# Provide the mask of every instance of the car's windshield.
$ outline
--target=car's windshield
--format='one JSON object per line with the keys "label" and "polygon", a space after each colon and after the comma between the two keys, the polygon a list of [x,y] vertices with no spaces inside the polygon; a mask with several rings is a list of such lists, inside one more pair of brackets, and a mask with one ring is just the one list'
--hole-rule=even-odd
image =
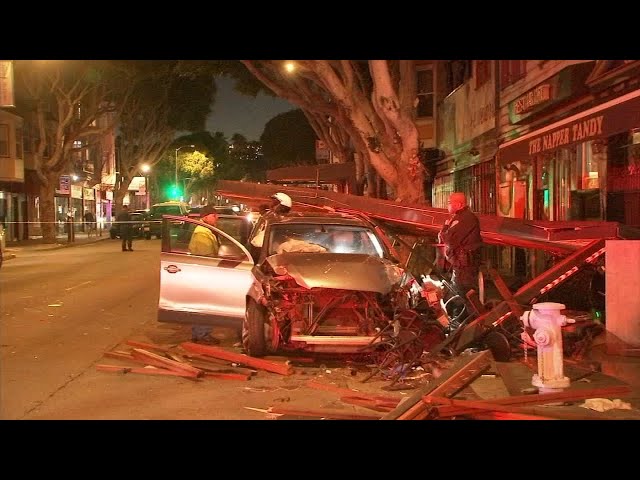
{"label": "car's windshield", "polygon": [[267,246],[269,255],[280,253],[302,252],[333,253],[351,253],[372,255],[380,257],[384,257],[384,251],[380,241],[370,229],[359,227],[324,224],[277,224],[272,226],[269,237],[269,242]]}

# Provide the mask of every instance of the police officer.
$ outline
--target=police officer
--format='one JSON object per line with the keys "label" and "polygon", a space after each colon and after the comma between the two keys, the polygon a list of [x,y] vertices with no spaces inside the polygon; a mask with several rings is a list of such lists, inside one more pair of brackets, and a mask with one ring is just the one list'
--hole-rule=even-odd
{"label": "police officer", "polygon": [[455,192],[450,195],[448,203],[448,212],[453,215],[445,223],[438,236],[439,242],[444,244],[445,257],[452,267],[452,275],[451,279],[452,285],[458,294],[465,296],[468,291],[477,287],[480,259],[480,250],[482,243],[480,232],[479,220],[467,205],[467,200],[465,194],[461,192]]}

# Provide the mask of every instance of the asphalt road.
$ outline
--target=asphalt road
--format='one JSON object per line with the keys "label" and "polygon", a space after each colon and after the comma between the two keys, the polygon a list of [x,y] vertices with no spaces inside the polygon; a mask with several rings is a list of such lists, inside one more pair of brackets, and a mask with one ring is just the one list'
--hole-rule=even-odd
{"label": "asphalt road", "polygon": [[[189,326],[158,323],[156,319],[159,284],[159,262],[160,240],[134,240],[134,252],[120,252],[120,241],[110,240],[55,250],[18,252],[16,258],[6,262],[0,272],[0,297],[2,316],[0,324],[0,419],[264,419],[275,418],[250,408],[266,409],[273,405],[287,405],[293,408],[332,408],[348,413],[372,414],[370,410],[343,404],[336,393],[307,388],[305,384],[311,378],[341,386],[374,391],[376,382],[361,385],[345,366],[311,367],[297,370],[296,375],[286,376],[260,371],[250,381],[209,379],[196,381],[181,378],[100,372],[95,367],[99,364],[127,365],[120,361],[104,357],[104,352],[114,350],[131,351],[127,339],[174,346],[190,339]],[[214,333],[230,349],[238,340],[233,331],[220,329]]]}

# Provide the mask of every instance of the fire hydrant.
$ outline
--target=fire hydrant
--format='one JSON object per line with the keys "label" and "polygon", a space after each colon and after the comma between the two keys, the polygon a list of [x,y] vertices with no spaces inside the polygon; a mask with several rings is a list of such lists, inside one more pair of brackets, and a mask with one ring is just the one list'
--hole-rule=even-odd
{"label": "fire hydrant", "polygon": [[572,323],[576,321],[560,314],[560,311],[566,308],[563,304],[548,302],[532,305],[533,310],[525,312],[520,318],[525,325],[534,329],[533,339],[537,346],[538,373],[533,375],[531,384],[545,391],[567,388],[571,380],[563,374],[563,343],[561,327],[568,323]]}

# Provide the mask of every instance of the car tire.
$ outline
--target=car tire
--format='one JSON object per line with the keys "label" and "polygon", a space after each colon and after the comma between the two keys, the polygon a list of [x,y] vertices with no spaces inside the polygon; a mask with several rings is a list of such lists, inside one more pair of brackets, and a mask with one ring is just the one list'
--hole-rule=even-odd
{"label": "car tire", "polygon": [[114,232],[110,232],[110,238],[112,239],[116,239],[116,234]]}
{"label": "car tire", "polygon": [[255,301],[250,300],[247,305],[242,331],[242,344],[244,349],[247,354],[253,357],[261,357],[265,355],[267,351],[265,333],[265,312],[263,308],[258,305]]}

